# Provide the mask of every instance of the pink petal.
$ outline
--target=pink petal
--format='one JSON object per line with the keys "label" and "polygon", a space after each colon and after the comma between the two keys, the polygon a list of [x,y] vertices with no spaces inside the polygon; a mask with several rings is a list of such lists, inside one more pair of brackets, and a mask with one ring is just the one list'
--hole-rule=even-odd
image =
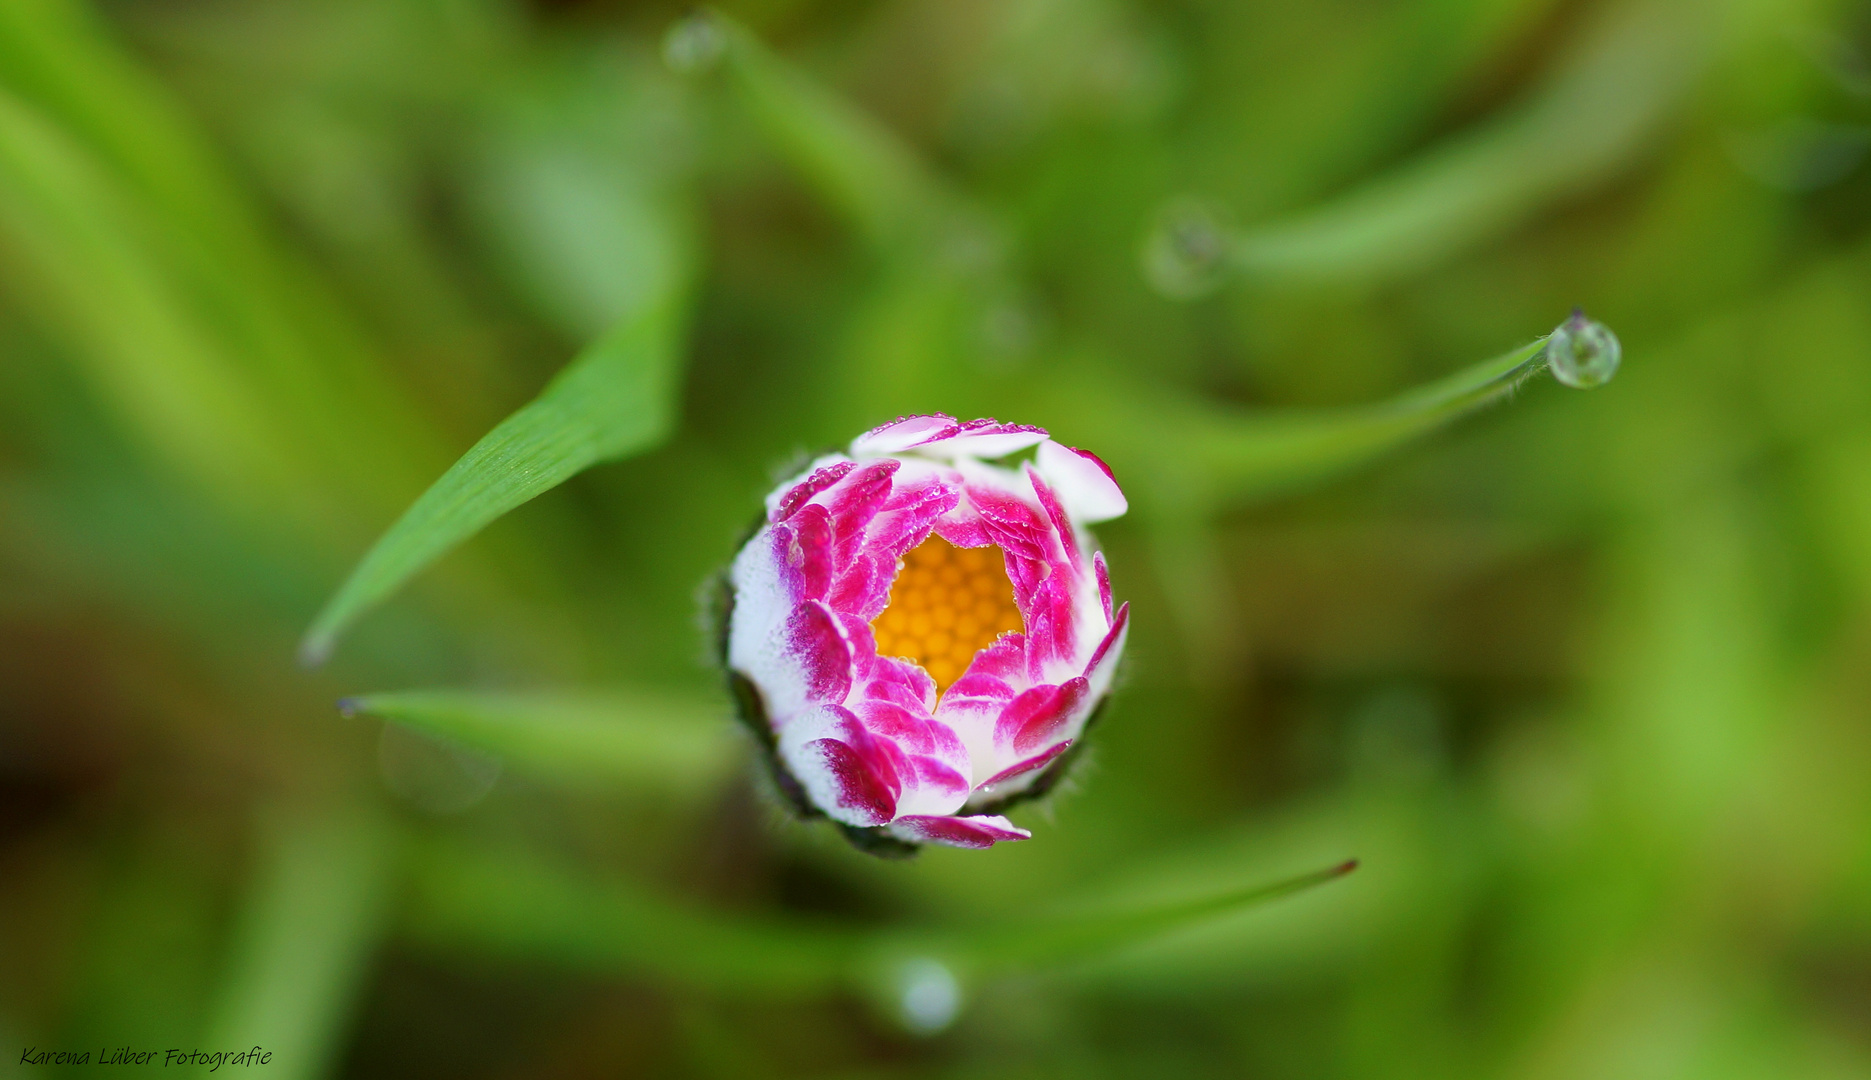
{"label": "pink petal", "polygon": [[996,721],[1017,694],[1016,685],[1024,685],[1024,638],[1020,633],[1010,632],[1003,635],[993,644],[977,652],[966,672],[943,692],[935,712],[935,718],[957,732],[976,757],[980,768],[987,768],[995,756],[993,734]]}
{"label": "pink petal", "polygon": [[1054,492],[1037,471],[1030,465],[1025,468],[1025,474],[1042,508],[1074,576],[1082,574],[1082,564],[1074,528]]}
{"label": "pink petal", "polygon": [[912,770],[904,756],[892,742],[872,736],[849,710],[837,705],[819,705],[808,709],[779,731],[779,752],[783,762],[804,791],[809,801],[837,821],[860,826],[880,825],[896,816],[904,776]]}
{"label": "pink petal", "polygon": [[856,463],[848,460],[834,463],[817,469],[781,496],[770,511],[769,517],[772,522],[784,521],[817,494],[833,485],[855,468]]}
{"label": "pink petal", "polygon": [[[827,738],[806,743],[802,748],[795,765],[797,777],[816,802],[836,819],[860,826],[884,825],[894,817],[900,785],[888,762],[879,755],[868,758],[855,747],[843,741]],[[820,801],[829,798],[830,806]]]}
{"label": "pink petal", "polygon": [[916,448],[923,453],[942,456],[966,456],[981,459],[998,458],[1047,441],[1047,431],[1030,425],[1004,424],[986,417],[961,425],[957,431],[920,444]]}
{"label": "pink petal", "polygon": [[781,575],[794,600],[821,600],[826,597],[833,569],[831,552],[832,534],[830,519],[824,507],[809,505],[787,521],[774,526],[772,531],[775,559]]}
{"label": "pink petal", "polygon": [[998,746],[1010,746],[1014,752],[1025,755],[1043,747],[1071,721],[1078,707],[1087,697],[1090,685],[1085,677],[1078,676],[1058,685],[1044,685],[1027,690],[1007,705],[996,722],[995,741]]}
{"label": "pink petal", "polygon": [[865,541],[868,527],[890,498],[893,474],[902,466],[896,459],[887,459],[861,467],[825,494],[824,503],[832,521],[834,538],[833,557],[841,564],[855,555]]}
{"label": "pink petal", "polygon": [[853,441],[851,451],[854,455],[867,456],[894,454],[960,430],[960,425],[951,417],[941,414],[907,416],[875,428]]}
{"label": "pink petal", "polygon": [[874,660],[864,687],[864,697],[868,699],[892,701],[925,714],[935,707],[937,695],[932,677],[916,663],[896,657],[880,656]]}
{"label": "pink petal", "polygon": [[853,678],[853,653],[836,615],[820,601],[807,600],[796,605],[786,626],[788,651],[798,662],[803,679],[805,700],[813,702],[842,703],[849,694]]}
{"label": "pink petal", "polygon": [[835,617],[849,653],[854,684],[860,681],[868,681],[877,660],[874,633],[868,621],[858,615],[841,611],[833,611]]}
{"label": "pink petal", "polygon": [[1078,622],[1071,577],[1061,569],[1045,574],[1023,597],[1017,594],[1026,628],[1026,678],[1035,681],[1043,679],[1049,666],[1065,660],[1076,666]]}
{"label": "pink petal", "polygon": [[1000,753],[996,748],[994,733],[997,719],[1024,686],[1025,648],[1023,635],[1008,631],[992,644],[976,653],[965,673],[942,693],[934,714],[935,720],[951,729],[967,747],[969,775],[974,778],[984,777],[999,768]]}
{"label": "pink petal", "polygon": [[927,714],[899,702],[879,698],[852,703],[850,709],[866,730],[880,737],[890,739],[907,752],[917,754],[930,754],[938,751],[939,741],[933,731]]}
{"label": "pink petal", "polygon": [[989,788],[1035,771],[1043,767],[1055,759],[1072,745],[1074,740],[1067,739],[1036,755],[1003,770],[976,787],[982,789]]}
{"label": "pink petal", "polygon": [[968,513],[965,508],[939,519],[934,529],[935,533],[956,547],[973,548],[995,545],[995,539],[978,515]]}
{"label": "pink petal", "polygon": [[968,778],[951,764],[933,756],[913,755],[906,758],[909,778],[896,806],[898,815],[917,815],[931,813],[948,813],[960,808],[971,790]]}
{"label": "pink petal", "polygon": [[999,680],[1012,680],[1018,678],[1024,667],[1025,644],[1024,635],[1019,632],[1011,631],[1001,634],[993,643],[977,652],[962,679],[951,685],[949,692],[954,693],[959,690],[965,694],[980,694],[967,681],[972,678],[983,677]]}
{"label": "pink petal", "polygon": [[1057,491],[1061,502],[1076,521],[1082,524],[1090,524],[1122,516],[1128,510],[1128,502],[1109,467],[1094,454],[1048,441],[1040,444],[1036,459],[1037,469]]}
{"label": "pink petal", "polygon": [[1034,560],[1044,560],[1048,554],[1050,525],[1039,511],[1014,494],[979,484],[969,484],[965,490],[969,502],[980,518],[990,540],[1011,554]]}
{"label": "pink petal", "polygon": [[928,538],[941,519],[955,509],[962,497],[959,485],[946,483],[934,476],[906,484],[899,482],[890,499],[871,523],[866,544],[871,551],[887,555],[890,560],[898,559]]}
{"label": "pink petal", "polygon": [[910,841],[984,850],[995,843],[1030,839],[1031,833],[1015,826],[1004,817],[988,815],[967,817],[949,816],[913,815],[899,818],[891,824],[891,831]]}
{"label": "pink petal", "polygon": [[855,556],[824,595],[830,606],[839,611],[856,614],[867,620],[876,618],[887,605],[890,585],[895,571],[895,558],[886,554],[882,556],[863,554]]}
{"label": "pink petal", "polygon": [[1095,574],[1098,583],[1101,600],[1107,623],[1114,621],[1113,608],[1113,597],[1110,584],[1108,568],[1101,552],[1095,552],[1093,557]]}
{"label": "pink petal", "polygon": [[1095,682],[1101,677],[1108,679],[1110,673],[1107,669],[1114,665],[1121,655],[1123,641],[1127,633],[1129,605],[1127,601],[1118,611],[1109,630],[1094,651],[1086,666],[1084,675]]}

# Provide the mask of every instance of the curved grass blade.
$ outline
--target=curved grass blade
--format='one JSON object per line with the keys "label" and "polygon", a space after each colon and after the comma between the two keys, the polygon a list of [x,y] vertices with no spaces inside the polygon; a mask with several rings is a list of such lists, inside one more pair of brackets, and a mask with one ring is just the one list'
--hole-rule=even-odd
{"label": "curved grass blade", "polygon": [[1375,282],[1416,271],[1454,252],[1512,228],[1553,201],[1606,180],[1641,153],[1709,59],[1718,16],[1680,0],[1638,0],[1608,13],[1571,57],[1519,109],[1317,209],[1240,234],[1233,240],[1232,265],[1255,278]]}
{"label": "curved grass blade", "polygon": [[[673,422],[678,368],[688,307],[687,274],[669,274],[670,286],[587,348],[530,403],[496,426],[425,492],[379,540],[315,619],[301,646],[301,661],[311,666],[324,662],[344,629],[424,567],[502,515],[596,463],[620,458],[652,447],[666,435]],[[686,253],[672,250],[667,257],[686,261]]]}
{"label": "curved grass blade", "polygon": [[820,87],[815,81],[770,52],[750,31],[723,15],[709,12],[692,17],[709,19],[723,39],[722,62],[756,122],[835,209],[849,218],[872,243],[919,240],[948,199],[902,140],[869,116]]}
{"label": "curved grass blade", "polygon": [[282,507],[282,495],[305,485],[305,465],[280,435],[278,422],[211,329],[190,308],[163,259],[147,242],[149,222],[98,161],[35,108],[0,90],[0,264],[7,296],[52,331],[129,430],[161,459],[208,489],[277,513]]}
{"label": "curved grass blade", "polygon": [[474,846],[454,839],[422,841],[412,862],[410,902],[404,913],[402,934],[419,943],[451,951],[465,945],[520,959],[603,973],[642,972],[688,987],[794,997],[855,989],[875,992],[905,959],[936,956],[970,978],[984,978],[1087,961],[1206,919],[1280,899],[1345,875],[1357,866],[1353,861],[1268,885],[1231,889],[1182,899],[980,926],[853,930],[716,913],[664,900],[619,879],[595,880],[518,848]]}
{"label": "curved grass blade", "polygon": [[735,763],[738,742],[721,710],[702,700],[637,691],[599,693],[499,694],[441,690],[374,694],[345,699],[339,706],[348,715],[368,715],[412,727],[499,756],[518,769],[540,777],[567,782],[705,789]]}
{"label": "curved grass blade", "polygon": [[1218,495],[1225,501],[1249,500],[1309,479],[1346,469],[1477,409],[1510,397],[1525,381],[1546,369],[1545,337],[1515,350],[1472,366],[1436,382],[1375,405],[1314,413],[1290,412],[1251,418],[1231,418],[1194,432],[1190,448]]}
{"label": "curved grass blade", "polygon": [[1208,919],[1279,900],[1348,875],[1360,865],[1355,859],[1276,882],[1177,900],[1119,908],[1113,910],[986,927],[954,942],[952,955],[972,974],[983,975],[1068,964],[1097,957]]}
{"label": "curved grass blade", "polygon": [[303,1078],[323,1076],[342,1044],[353,1001],[363,986],[369,962],[386,926],[395,860],[394,837],[385,822],[363,807],[342,804],[309,812],[280,813],[263,828],[264,850],[237,922],[230,965],[207,1025],[206,1044],[216,1050],[243,1050],[257,1044],[272,1052],[267,1075]]}
{"label": "curved grass blade", "polygon": [[365,335],[317,275],[287,252],[209,140],[166,87],[122,48],[89,5],[67,0],[33,0],[0,6],[0,79],[8,101],[9,206],[57,243],[50,253],[32,249],[39,236],[9,240],[18,259],[38,262],[5,276],[8,291],[26,294],[27,304],[117,409],[131,430],[190,474],[272,525],[288,514],[294,527],[337,540],[350,532],[349,515],[397,505],[444,457],[433,427],[377,362]]}
{"label": "curved grass blade", "polygon": [[10,89],[47,109],[66,127],[98,152],[167,214],[184,221],[224,255],[238,251],[244,272],[255,269],[258,227],[244,193],[217,161],[202,134],[190,125],[163,84],[137,67],[110,39],[107,29],[90,6],[68,0],[28,0],[0,6],[0,77]]}
{"label": "curved grass blade", "polygon": [[1051,390],[1042,405],[1049,415],[1075,416],[1074,437],[1109,450],[1111,464],[1123,474],[1140,474],[1151,481],[1139,486],[1139,508],[1154,514],[1153,494],[1172,510],[1209,509],[1268,497],[1357,465],[1467,413],[1510,396],[1522,383],[1546,368],[1545,337],[1381,404],[1328,410],[1259,412],[1229,408],[1108,380],[1081,379]]}

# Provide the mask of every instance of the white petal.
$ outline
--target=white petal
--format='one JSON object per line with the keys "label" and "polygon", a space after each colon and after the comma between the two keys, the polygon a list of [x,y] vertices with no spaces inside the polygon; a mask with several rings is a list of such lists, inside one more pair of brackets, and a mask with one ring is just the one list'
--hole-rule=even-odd
{"label": "white petal", "polygon": [[900,819],[892,824],[890,830],[895,836],[913,843],[928,843],[976,849],[988,848],[996,843],[1029,839],[1032,833],[1014,825],[1004,816],[911,816]]}
{"label": "white petal", "polygon": [[776,726],[785,722],[804,704],[803,680],[796,663],[786,653],[783,638],[784,623],[795,601],[775,560],[772,527],[766,525],[738,554],[730,572],[733,601],[728,648],[729,666],[748,677],[760,689],[770,722]]}
{"label": "white petal", "polygon": [[874,429],[852,441],[851,451],[854,456],[881,456],[899,453],[939,437],[943,432],[958,429],[960,425],[954,418],[941,414],[930,414],[904,417]]}
{"label": "white petal", "polygon": [[1066,511],[1080,524],[1090,524],[1122,516],[1128,509],[1127,500],[1114,478],[1100,460],[1094,456],[1048,440],[1039,445],[1036,466],[1042,477],[1053,487]]}
{"label": "white petal", "polygon": [[962,434],[935,441],[915,448],[918,453],[947,458],[969,457],[987,460],[1005,456],[1044,442],[1048,437],[1045,431],[1006,431],[976,434]]}

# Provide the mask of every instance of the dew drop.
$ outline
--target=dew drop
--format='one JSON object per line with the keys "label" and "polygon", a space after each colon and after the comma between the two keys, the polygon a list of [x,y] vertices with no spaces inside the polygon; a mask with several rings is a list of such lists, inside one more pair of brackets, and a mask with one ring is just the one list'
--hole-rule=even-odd
{"label": "dew drop", "polygon": [[961,987],[954,973],[941,961],[928,957],[918,957],[904,962],[897,967],[895,974],[895,1001],[901,1022],[911,1033],[924,1036],[936,1034],[950,1026],[958,1015],[962,1001]]}
{"label": "dew drop", "polygon": [[1225,279],[1234,244],[1222,210],[1207,201],[1186,197],[1171,201],[1158,212],[1154,225],[1146,237],[1142,252],[1143,271],[1150,284],[1166,297],[1182,300],[1194,299],[1215,291]]}
{"label": "dew drop", "polygon": [[1589,318],[1576,308],[1571,318],[1554,330],[1548,339],[1545,350],[1549,369],[1558,381],[1571,388],[1588,389],[1608,383],[1618,371],[1621,361],[1621,346],[1615,334],[1603,324]]}
{"label": "dew drop", "polygon": [[681,19],[671,26],[665,35],[662,46],[663,59],[670,69],[681,74],[699,74],[712,68],[724,51],[726,43],[722,29],[713,17],[704,12],[697,12]]}

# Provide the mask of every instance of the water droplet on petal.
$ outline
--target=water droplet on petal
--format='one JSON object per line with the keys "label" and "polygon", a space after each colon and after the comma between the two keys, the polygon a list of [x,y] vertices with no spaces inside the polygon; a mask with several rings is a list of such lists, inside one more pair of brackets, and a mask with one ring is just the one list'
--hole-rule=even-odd
{"label": "water droplet on petal", "polygon": [[670,69],[681,74],[697,74],[708,70],[718,61],[725,48],[726,42],[722,29],[712,17],[704,12],[697,12],[683,18],[672,25],[665,35],[662,47],[663,59]]}
{"label": "water droplet on petal", "polygon": [[1142,254],[1143,270],[1151,285],[1168,298],[1184,300],[1198,298],[1217,289],[1226,276],[1233,248],[1233,240],[1222,209],[1200,199],[1183,198],[1172,201],[1160,210],[1144,244]]}
{"label": "water droplet on petal", "polygon": [[1571,388],[1590,389],[1610,382],[1621,364],[1621,345],[1609,328],[1575,310],[1573,316],[1554,330],[1548,339],[1545,350],[1549,369],[1558,381]]}
{"label": "water droplet on petal", "polygon": [[895,975],[896,1003],[900,1020],[909,1031],[918,1035],[933,1035],[949,1027],[958,1015],[962,1001],[961,987],[954,973],[938,959],[920,957],[904,961],[897,969]]}

